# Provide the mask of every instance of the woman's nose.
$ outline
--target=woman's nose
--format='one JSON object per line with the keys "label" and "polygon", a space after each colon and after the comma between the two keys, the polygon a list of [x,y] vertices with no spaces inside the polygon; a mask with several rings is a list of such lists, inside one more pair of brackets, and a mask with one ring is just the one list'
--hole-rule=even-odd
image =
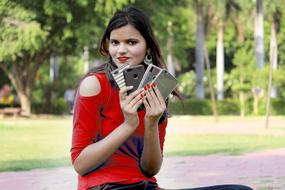
{"label": "woman's nose", "polygon": [[118,48],[118,53],[121,54],[125,54],[127,51],[126,45],[124,44],[120,44]]}

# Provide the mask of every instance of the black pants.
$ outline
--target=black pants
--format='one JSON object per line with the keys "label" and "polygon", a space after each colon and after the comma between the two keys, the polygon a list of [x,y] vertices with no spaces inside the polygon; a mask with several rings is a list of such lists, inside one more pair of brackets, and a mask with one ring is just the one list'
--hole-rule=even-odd
{"label": "black pants", "polygon": [[182,190],[253,190],[253,189],[247,186],[242,185],[230,184],[228,185],[219,185],[211,186],[201,187],[195,188],[183,189],[179,189]]}
{"label": "black pants", "polygon": [[220,185],[201,187],[196,188],[176,189],[167,189],[159,188],[157,184],[152,182],[146,181],[142,181],[137,183],[131,184],[114,184],[116,183],[109,184],[105,184],[90,188],[88,189],[91,190],[254,190],[251,188],[246,186],[240,185],[234,185],[236,184],[230,185],[232,184],[226,185]]}

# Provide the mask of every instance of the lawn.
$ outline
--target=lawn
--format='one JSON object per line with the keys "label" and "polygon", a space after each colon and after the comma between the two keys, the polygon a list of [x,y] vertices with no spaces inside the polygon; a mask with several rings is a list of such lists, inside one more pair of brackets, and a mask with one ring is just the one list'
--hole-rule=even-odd
{"label": "lawn", "polygon": [[[36,168],[42,168],[64,166],[70,165],[70,159],[69,154],[71,139],[72,125],[72,121],[71,117],[66,117],[60,118],[56,117],[51,119],[30,119],[0,120],[0,148],[1,152],[0,163],[0,171],[9,171],[28,170]],[[220,153],[221,154],[240,154],[245,152],[249,152],[274,148],[285,147],[285,135],[264,135],[218,134],[193,134],[184,133],[180,134],[168,134],[166,138],[164,151],[166,156],[181,155],[203,155]]]}
{"label": "lawn", "polygon": [[70,165],[69,151],[71,142],[71,129],[72,131],[71,119],[46,119],[36,120],[16,120],[8,122],[1,122],[0,127],[0,148],[1,152],[0,163],[0,171],[28,170],[35,168],[54,167],[59,166]]}

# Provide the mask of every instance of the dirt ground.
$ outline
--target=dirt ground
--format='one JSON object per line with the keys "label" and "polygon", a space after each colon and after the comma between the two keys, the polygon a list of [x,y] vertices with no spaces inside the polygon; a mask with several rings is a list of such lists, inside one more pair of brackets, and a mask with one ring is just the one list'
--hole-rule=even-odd
{"label": "dirt ground", "polygon": [[[242,184],[250,186],[256,190],[285,190],[285,144],[283,148],[266,151],[251,153],[235,156],[218,155],[200,156],[172,157],[168,157],[164,158],[163,166],[157,177],[159,185],[164,188],[175,189],[220,184]],[[169,118],[169,126],[167,130],[168,134],[181,133],[193,133],[197,134],[201,133],[246,134],[258,134],[285,135],[285,117],[276,117],[271,119],[269,129],[265,129],[265,119],[261,117],[253,118],[223,118],[216,124],[214,119],[202,117],[180,116]],[[29,171],[15,172],[4,172],[0,173],[0,190],[16,190],[20,189],[27,190],[67,190],[76,189],[77,177],[72,167],[61,167],[50,169],[37,169]]]}

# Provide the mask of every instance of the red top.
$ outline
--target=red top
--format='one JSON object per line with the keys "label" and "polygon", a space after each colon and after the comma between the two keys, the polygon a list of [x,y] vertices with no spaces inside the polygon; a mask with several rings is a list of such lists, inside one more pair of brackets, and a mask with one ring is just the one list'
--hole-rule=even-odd
{"label": "red top", "polygon": [[[105,137],[117,127],[123,123],[124,119],[123,114],[120,107],[119,100],[118,90],[112,88],[105,74],[95,74],[99,81],[101,86],[101,92],[97,95],[88,97],[84,97],[77,94],[75,102],[75,109],[73,121],[73,132],[71,153],[72,163],[76,159],[82,150],[89,145],[96,142]],[[147,178],[141,171],[139,165],[144,143],[143,139],[144,135],[144,119],[145,111],[143,110],[138,112],[140,123],[139,121],[139,126],[130,138],[121,145],[113,155],[100,166],[92,172],[87,175],[82,176],[78,175],[78,190],[88,189],[88,188],[102,184],[111,183],[117,183],[126,184],[135,183],[139,181],[146,180],[156,182],[155,177]],[[167,119],[159,125],[159,136],[161,149],[163,149]]]}

